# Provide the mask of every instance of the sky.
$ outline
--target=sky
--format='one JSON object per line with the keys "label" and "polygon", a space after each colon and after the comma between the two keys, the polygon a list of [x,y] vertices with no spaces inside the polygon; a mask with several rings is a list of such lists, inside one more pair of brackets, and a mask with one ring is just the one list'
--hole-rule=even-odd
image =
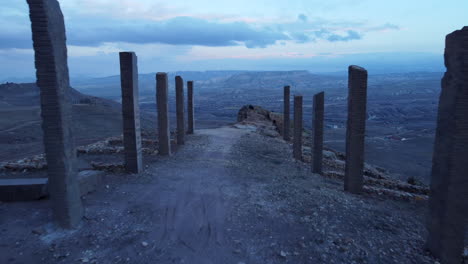
{"label": "sky", "polygon": [[[290,0],[286,1],[256,0],[215,1],[211,0],[173,0],[169,1],[147,0],[59,0],[65,19],[70,73],[72,77],[95,77],[119,74],[118,51],[135,51],[138,57],[140,73],[185,70],[307,70],[314,72],[334,72],[345,71],[348,64],[359,64],[375,72],[420,71],[443,71],[444,36],[467,25],[468,0]],[[0,80],[20,78],[34,78],[34,64],[28,6],[25,0],[3,1],[0,11]]]}

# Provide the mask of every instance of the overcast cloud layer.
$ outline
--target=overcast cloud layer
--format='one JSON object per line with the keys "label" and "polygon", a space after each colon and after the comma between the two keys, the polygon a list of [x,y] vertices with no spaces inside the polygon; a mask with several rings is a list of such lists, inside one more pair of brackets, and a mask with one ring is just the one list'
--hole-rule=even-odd
{"label": "overcast cloud layer", "polygon": [[[248,48],[265,48],[280,41],[292,41],[298,43],[312,43],[318,40],[324,40],[332,42],[358,40],[362,38],[365,33],[370,31],[399,30],[399,26],[388,23],[370,28],[363,25],[342,26],[342,28],[338,28],[330,23],[322,21],[308,21],[307,15],[299,14],[296,21],[282,24],[269,23],[260,25],[250,24],[242,21],[236,22],[225,22],[211,21],[194,17],[182,16],[160,21],[153,21],[135,20],[123,21],[114,19],[100,20],[96,18],[87,18],[81,23],[73,23],[79,19],[74,19],[69,23],[67,28],[68,44],[80,46],[97,46],[111,42],[120,42],[140,44],[160,43],[174,45],[196,45],[212,47],[227,46],[237,46],[242,45]],[[0,48],[31,48],[31,30],[26,25],[28,21],[20,21],[17,17],[15,21],[2,21],[7,24],[17,23],[12,30],[6,30],[0,37]]]}
{"label": "overcast cloud layer", "polygon": [[[432,54],[436,57],[442,54],[445,35],[463,26],[466,21],[465,11],[468,7],[468,0],[451,6],[440,1],[414,0],[410,2],[403,0],[388,2],[368,0],[320,0],[277,2],[262,0],[213,1],[209,0],[188,1],[184,0],[160,1],[150,0],[59,0],[65,17],[71,75],[106,75],[110,69],[117,74],[115,64],[118,51],[136,51],[142,66],[139,71],[152,71],[163,66],[170,70],[240,69],[245,68],[261,70],[265,67],[288,70],[299,67],[320,71],[314,61],[345,68],[343,57],[360,58],[356,54],[396,54]],[[0,22],[2,29],[0,36],[0,79],[17,76],[33,75],[33,57],[30,25],[26,1],[5,1],[0,12]],[[388,61],[375,58],[376,62],[384,64]],[[307,61],[316,66],[307,67]]]}

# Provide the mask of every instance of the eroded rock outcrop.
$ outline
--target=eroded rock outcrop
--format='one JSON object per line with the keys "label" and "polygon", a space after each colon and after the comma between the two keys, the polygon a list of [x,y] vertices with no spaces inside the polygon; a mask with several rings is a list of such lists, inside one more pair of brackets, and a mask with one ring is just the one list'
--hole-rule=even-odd
{"label": "eroded rock outcrop", "polygon": [[249,105],[244,105],[239,111],[237,117],[237,126],[242,125],[250,125],[255,127],[255,130],[267,136],[276,137],[283,134],[283,116],[282,114],[269,111],[259,106]]}

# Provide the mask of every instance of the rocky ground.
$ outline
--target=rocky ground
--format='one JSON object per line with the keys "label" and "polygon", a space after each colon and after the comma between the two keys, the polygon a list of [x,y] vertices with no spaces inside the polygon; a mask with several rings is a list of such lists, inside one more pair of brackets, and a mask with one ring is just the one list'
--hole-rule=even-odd
{"label": "rocky ground", "polygon": [[[0,203],[0,263],[250,263],[435,263],[434,259],[424,250],[426,206],[426,187],[385,179],[385,172],[368,165],[366,176],[366,189],[376,189],[358,196],[343,192],[341,161],[342,154],[329,150],[325,152],[325,176],[311,174],[305,147],[305,162],[293,161],[291,145],[279,137],[272,120],[262,119],[261,115],[254,119],[244,118],[234,126],[212,129],[197,130],[195,135],[188,136],[186,144],[172,156],[164,158],[146,153],[146,171],[137,175],[128,175],[117,169],[106,172],[101,189],[82,197],[86,212],[82,225],[76,230],[68,231],[60,230],[53,224],[49,200],[20,203]],[[106,141],[107,147],[120,144],[118,139]],[[91,157],[95,160],[101,154],[93,153]]]}

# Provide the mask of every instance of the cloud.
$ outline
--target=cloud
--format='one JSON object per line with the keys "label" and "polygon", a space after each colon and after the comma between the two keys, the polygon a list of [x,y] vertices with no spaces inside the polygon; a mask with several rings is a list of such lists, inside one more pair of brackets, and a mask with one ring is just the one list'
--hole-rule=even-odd
{"label": "cloud", "polygon": [[304,32],[293,32],[290,34],[292,37],[292,39],[294,39],[296,43],[302,43],[313,42],[315,41],[314,38],[310,38],[312,37],[308,34]]}
{"label": "cloud", "polygon": [[357,32],[352,30],[348,30],[345,35],[331,34],[326,38],[326,39],[331,42],[344,41],[358,40],[362,38],[362,36],[361,34]]}
{"label": "cloud", "polygon": [[299,14],[298,16],[298,20],[305,22],[307,22],[308,19],[306,15],[302,14]]}
{"label": "cloud", "polygon": [[[72,13],[70,16],[66,16],[67,34],[67,44],[74,46],[93,47],[100,47],[107,43],[158,44],[163,44],[185,46],[198,46],[217,47],[244,46],[248,48],[264,48],[277,44],[293,42],[298,43],[313,43],[319,40],[334,42],[345,42],[362,39],[366,32],[379,31],[398,30],[399,26],[389,23],[378,26],[371,26],[363,24],[349,23],[345,21],[330,21],[314,18],[310,18],[305,14],[301,13],[289,21],[251,21],[240,19],[236,21],[230,21],[190,16],[179,16],[156,21],[145,18],[137,19],[132,18],[126,19]],[[0,35],[0,49],[19,48],[32,48],[30,25],[28,18],[24,16],[16,16],[10,17],[0,14],[0,22],[8,27]],[[122,3],[130,3],[130,0],[118,0]],[[100,0],[101,6],[109,0]],[[93,1],[85,0],[88,5]],[[139,10],[144,8],[134,8]]]}
{"label": "cloud", "polygon": [[32,42],[31,33],[26,31],[27,32],[22,32],[25,34],[0,34],[0,49],[9,49],[20,48],[18,49],[32,48]]}
{"label": "cloud", "polygon": [[74,31],[70,31],[69,38],[72,43],[80,45],[98,45],[104,41],[109,42],[126,42],[142,44],[147,43],[159,43],[177,45],[227,46],[234,46],[243,44],[250,48],[264,47],[275,44],[277,40],[287,40],[288,36],[281,32],[266,28],[255,28],[244,22],[221,23],[190,17],[179,17],[160,22],[144,24],[137,23],[124,25],[117,27],[110,27],[94,28],[93,30],[81,29]]}
{"label": "cloud", "polygon": [[31,28],[28,16],[11,15],[15,13],[13,12],[9,15],[0,13],[0,24],[3,25],[1,34],[0,35],[0,49],[9,48],[32,48],[32,39]]}
{"label": "cloud", "polygon": [[[362,34],[356,31],[352,30],[348,30],[342,33],[336,33],[332,31],[325,29],[320,29],[320,30],[308,32],[308,35],[304,35],[308,38],[308,42],[313,40],[318,39],[326,40],[332,42],[345,42],[353,40],[357,40],[362,39]],[[297,43],[305,43],[300,41],[300,36],[295,35],[297,36],[295,38]]]}
{"label": "cloud", "polygon": [[371,27],[368,28],[368,31],[378,31],[383,32],[391,30],[400,30],[400,27],[397,25],[389,23],[384,24],[379,26]]}
{"label": "cloud", "polygon": [[[231,46],[244,45],[250,48],[264,48],[281,40],[289,40],[289,37],[284,33],[280,31],[265,27],[256,28],[244,22],[219,23],[191,17],[179,17],[158,22],[142,23],[141,21],[122,23],[122,21],[112,21],[105,23],[97,21],[88,21],[80,24],[71,22],[67,28],[67,43],[71,45],[80,46],[98,46],[104,43],[121,42],[140,44],[158,43],[176,45],[226,46]],[[0,48],[31,48],[32,46],[30,29],[23,28],[23,31],[7,32],[0,34]]]}

